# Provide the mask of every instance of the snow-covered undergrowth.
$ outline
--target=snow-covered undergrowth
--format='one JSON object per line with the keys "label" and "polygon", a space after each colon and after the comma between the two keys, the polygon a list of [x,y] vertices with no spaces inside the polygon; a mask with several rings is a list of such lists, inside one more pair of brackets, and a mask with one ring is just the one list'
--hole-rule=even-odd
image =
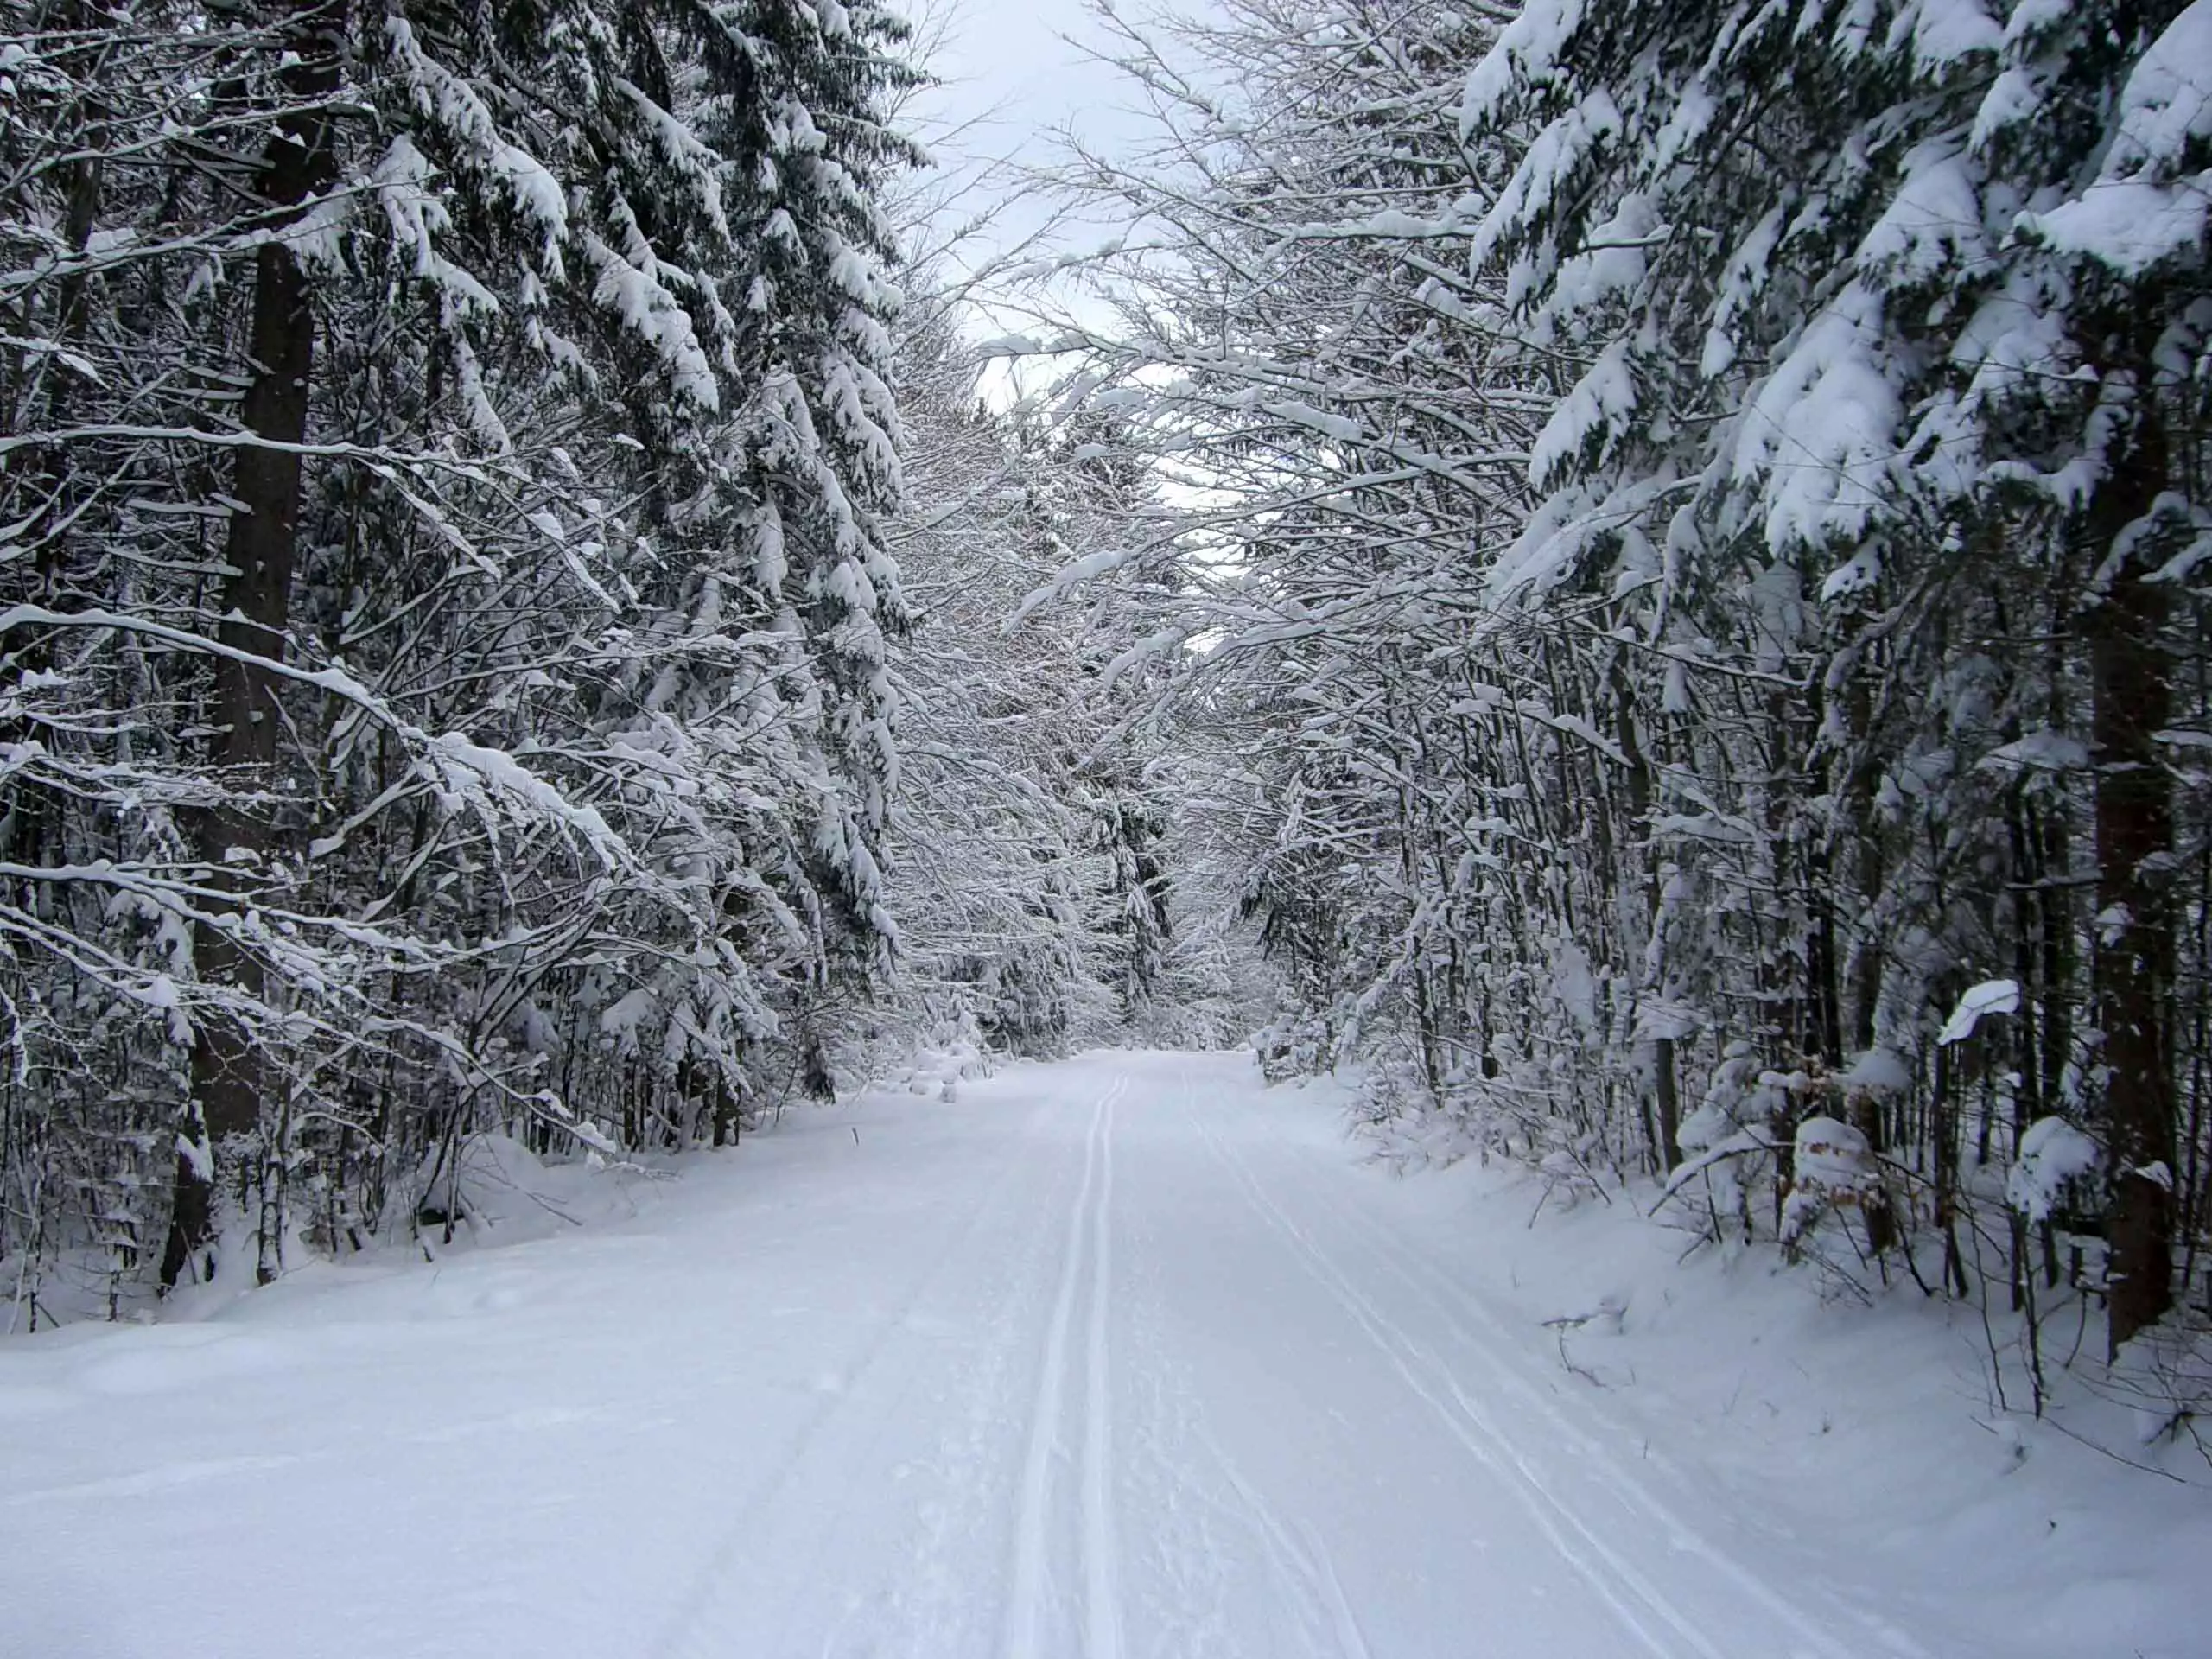
{"label": "snow-covered undergrowth", "polygon": [[1001,1062],[968,1032],[941,1034],[935,1042],[902,1051],[896,1058],[879,1057],[867,1072],[855,1078],[860,1092],[881,1090],[952,1101],[965,1080],[991,1076]]}
{"label": "snow-covered undergrowth", "polygon": [[[333,1213],[310,1192],[287,1213],[281,1245],[269,1254],[271,1274],[287,1279],[342,1266],[442,1260],[457,1252],[524,1243],[638,1216],[643,1192],[672,1178],[682,1160],[668,1153],[608,1157],[581,1147],[571,1155],[543,1155],[514,1134],[496,1129],[458,1137],[391,1185],[378,1225],[356,1212]],[[22,1293],[0,1302],[0,1337],[103,1319],[143,1323],[194,1317],[234,1300],[252,1284],[255,1252],[252,1225],[232,1205],[225,1212],[226,1251],[238,1268],[210,1283],[181,1286],[164,1300],[144,1276],[117,1273],[111,1253],[94,1243],[53,1251],[36,1268],[20,1253],[0,1257],[0,1293],[21,1283]]]}

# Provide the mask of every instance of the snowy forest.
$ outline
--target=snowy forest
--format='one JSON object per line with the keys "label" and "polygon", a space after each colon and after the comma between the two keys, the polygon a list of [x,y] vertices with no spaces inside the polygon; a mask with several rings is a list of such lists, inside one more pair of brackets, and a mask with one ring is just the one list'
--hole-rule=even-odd
{"label": "snowy forest", "polygon": [[926,1048],[1043,1058],[1093,1046],[1253,1047],[1271,1077],[1342,1071],[1391,1146],[1525,1163],[1566,1191],[1624,1192],[1694,1236],[2018,1313],[2094,1303],[2110,1348],[2202,1326],[2212,1262],[2212,0],[1221,0],[1177,16],[1101,14],[1150,139],[1124,152],[1073,141],[999,191],[1055,224],[990,261],[964,259],[908,108],[931,71],[909,17],[880,0],[0,0],[0,1260],[13,1327],[146,1308],[164,1290],[451,1229],[458,1148],[502,1134],[546,1157],[622,1163],[728,1144]]}

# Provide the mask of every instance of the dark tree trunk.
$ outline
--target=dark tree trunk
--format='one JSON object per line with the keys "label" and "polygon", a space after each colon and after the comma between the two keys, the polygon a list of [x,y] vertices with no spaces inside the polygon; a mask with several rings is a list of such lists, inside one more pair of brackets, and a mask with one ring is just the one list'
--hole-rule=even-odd
{"label": "dark tree trunk", "polygon": [[802,1040],[800,1081],[802,1090],[808,1098],[827,1103],[834,1103],[837,1098],[834,1077],[826,1048],[819,1034],[810,1022]]}
{"label": "dark tree trunk", "polygon": [[[2112,1354],[2171,1306],[2172,1180],[2176,1115],[2167,1007],[2176,943],[2166,873],[2158,866],[2173,850],[2171,782],[2157,753],[2155,734],[2170,722],[2171,666],[2162,643],[2171,607],[2167,592],[2122,563],[2087,616],[2092,682],[2098,914],[2094,928],[2095,1001],[2104,1075],[2103,1120],[2113,1174],[2109,1216],[2109,1343]],[[2106,560],[2120,536],[2149,511],[2164,478],[2163,444],[2156,424],[2147,424],[2133,451],[2120,461],[2092,511],[2093,554]]]}
{"label": "dark tree trunk", "polygon": [[[1942,1240],[1943,1283],[1947,1291],[1962,1299],[1971,1294],[1958,1239],[1959,1144],[1954,1072],[1956,1052],[1955,1046],[1939,1044],[1934,1052],[1929,1128],[1931,1140],[1933,1218]],[[1937,999],[1939,1007],[1954,1001],[1955,989]]]}
{"label": "dark tree trunk", "polygon": [[[1861,1055],[1876,1047],[1883,963],[1878,913],[1886,879],[1885,853],[1876,803],[1880,771],[1873,734],[1872,676],[1881,664],[1861,658],[1852,675],[1847,702],[1853,739],[1863,747],[1850,766],[1847,780],[1848,821],[1855,829],[1854,899],[1859,912],[1858,949],[1848,967],[1851,1046]],[[1860,1089],[1849,1096],[1849,1119],[1866,1138],[1870,1153],[1879,1161],[1888,1149],[1881,1090]],[[1868,1202],[1864,1211],[1870,1250],[1878,1255],[1893,1247],[1898,1235],[1886,1184]]]}
{"label": "dark tree trunk", "polygon": [[[1653,764],[1644,745],[1624,661],[1617,655],[1609,671],[1617,717],[1617,740],[1628,761],[1626,781],[1630,824],[1642,870],[1646,925],[1656,934],[1663,921],[1663,890],[1652,830],[1652,809],[1656,793]],[[1670,1175],[1681,1159],[1677,1137],[1681,1118],[1675,1038],[1657,1037],[1653,1041],[1652,1149],[1659,1173]],[[1651,990],[1663,996],[1667,982],[1663,971],[1654,976]],[[1653,939],[1652,960],[1664,963],[1664,943]]]}
{"label": "dark tree trunk", "polygon": [[[270,444],[241,446],[235,454],[219,643],[272,658],[283,655],[302,495],[302,457],[295,448],[306,441],[315,327],[307,276],[288,246],[270,241],[257,250],[242,424]],[[255,1033],[243,1020],[203,1020],[192,1057],[193,1103],[182,1134],[194,1146],[179,1154],[173,1218],[161,1274],[164,1287],[213,1271],[214,1149],[256,1133],[262,1121],[263,1075]],[[275,122],[256,181],[256,194],[278,221],[333,182],[335,161],[329,115],[315,106],[339,90],[343,14],[339,6],[311,3],[289,7],[288,64],[276,76],[289,110]],[[234,848],[258,859],[266,846],[266,812],[251,797],[271,785],[279,722],[268,676],[221,657],[216,660],[214,763],[225,772],[232,805],[204,814],[198,825],[199,856],[219,873]],[[195,940],[196,965],[202,981],[232,986],[245,1001],[263,991],[260,963],[231,935],[205,927]]]}

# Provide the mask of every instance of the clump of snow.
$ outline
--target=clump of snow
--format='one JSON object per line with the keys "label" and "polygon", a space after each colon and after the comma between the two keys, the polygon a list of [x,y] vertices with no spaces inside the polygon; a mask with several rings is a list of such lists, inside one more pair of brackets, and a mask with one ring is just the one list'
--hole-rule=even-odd
{"label": "clump of snow", "polygon": [[601,1033],[613,1039],[620,1051],[626,1055],[637,1052],[639,1029],[659,1011],[658,999],[651,987],[639,987],[631,990],[602,1010],[598,1023]]}
{"label": "clump of snow", "polygon": [[2090,758],[2087,747],[2079,739],[2044,728],[1993,749],[1978,764],[1984,768],[2064,772],[2086,770]]}
{"label": "clump of snow", "polygon": [[1815,1115],[1801,1121],[1795,1135],[1792,1185],[1783,1210],[1781,1231],[1784,1245],[1793,1244],[1812,1230],[1822,1216],[1832,1211],[1861,1206],[1879,1193],[1880,1174],[1867,1136],[1857,1128],[1829,1116]]}
{"label": "clump of snow", "polygon": [[1903,413],[1892,365],[1886,361],[1882,300],[1872,289],[1854,279],[1808,326],[1745,411],[1736,435],[1733,471],[1738,482],[1763,480],[1768,545],[1778,553],[1795,543],[1814,547],[1866,536],[1891,491],[1891,474],[1898,463],[1897,437]]}
{"label": "clump of snow", "polygon": [[1796,1186],[1802,1189],[1811,1187],[1834,1192],[1859,1189],[1872,1170],[1872,1151],[1866,1136],[1859,1129],[1832,1117],[1815,1116],[1802,1120],[1796,1129],[1794,1149]]}
{"label": "clump of snow", "polygon": [[1541,490],[1558,480],[1562,470],[1582,457],[1593,446],[1601,452],[1632,421],[1638,401],[1626,343],[1618,340],[1608,346],[1554,409],[1533,448],[1529,465],[1529,480]]}
{"label": "clump of snow", "polygon": [[2094,1175],[2102,1164],[2102,1149],[2087,1134],[2061,1117],[2045,1116],[2032,1123],[2022,1136],[2018,1156],[2006,1177],[2006,1203],[2031,1223],[2049,1220],[2070,1184]]}
{"label": "clump of snow", "polygon": [[1502,106],[1517,86],[1542,84],[1552,77],[1560,54],[1581,23],[1587,0],[1554,0],[1520,7],[1510,22],[1501,30],[1491,49],[1470,73],[1462,97],[1459,129],[1463,142],[1497,118]]}
{"label": "clump of snow", "polygon": [[1856,1057],[1840,1079],[1846,1088],[1877,1093],[1902,1093],[1911,1088],[1915,1072],[1907,1059],[1893,1049],[1876,1046]]}
{"label": "clump of snow", "polygon": [[2133,276],[2202,243],[2212,210],[2212,168],[2184,171],[2191,149],[2212,135],[2212,0],[2196,0],[2172,21],[2135,67],[2120,94],[2117,132],[2098,177],[2074,199],[2043,213],[2022,215],[2022,226],[2056,249],[2094,259],[2124,276]]}
{"label": "clump of snow", "polygon": [[2008,978],[1977,983],[1962,995],[1937,1038],[1939,1045],[1948,1046],[1970,1039],[1984,1015],[2015,1014],[2019,1007],[2020,989],[2018,982]]}

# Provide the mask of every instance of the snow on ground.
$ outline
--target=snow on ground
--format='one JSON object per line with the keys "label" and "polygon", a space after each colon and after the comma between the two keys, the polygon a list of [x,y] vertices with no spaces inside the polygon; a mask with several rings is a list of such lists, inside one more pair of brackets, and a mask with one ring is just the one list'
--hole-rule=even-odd
{"label": "snow on ground", "polygon": [[1829,1307],[1762,1262],[1675,1269],[1680,1237],[1594,1199],[1527,1227],[1534,1190],[1491,1171],[1393,1180],[1344,1138],[1338,1090],[1262,1090],[1244,1057],[1109,1053],[804,1116],[666,1182],[577,1171],[554,1202],[600,1218],[575,1228],[517,1193],[512,1248],[315,1268],[161,1326],[78,1325],[0,1344],[0,1652],[13,1659],[414,1659],[1086,1656],[1854,1659],[2196,1653],[2212,1511],[2204,1491],[2128,1470],[2060,1435],[1990,1415],[1968,1318],[1916,1301]]}

